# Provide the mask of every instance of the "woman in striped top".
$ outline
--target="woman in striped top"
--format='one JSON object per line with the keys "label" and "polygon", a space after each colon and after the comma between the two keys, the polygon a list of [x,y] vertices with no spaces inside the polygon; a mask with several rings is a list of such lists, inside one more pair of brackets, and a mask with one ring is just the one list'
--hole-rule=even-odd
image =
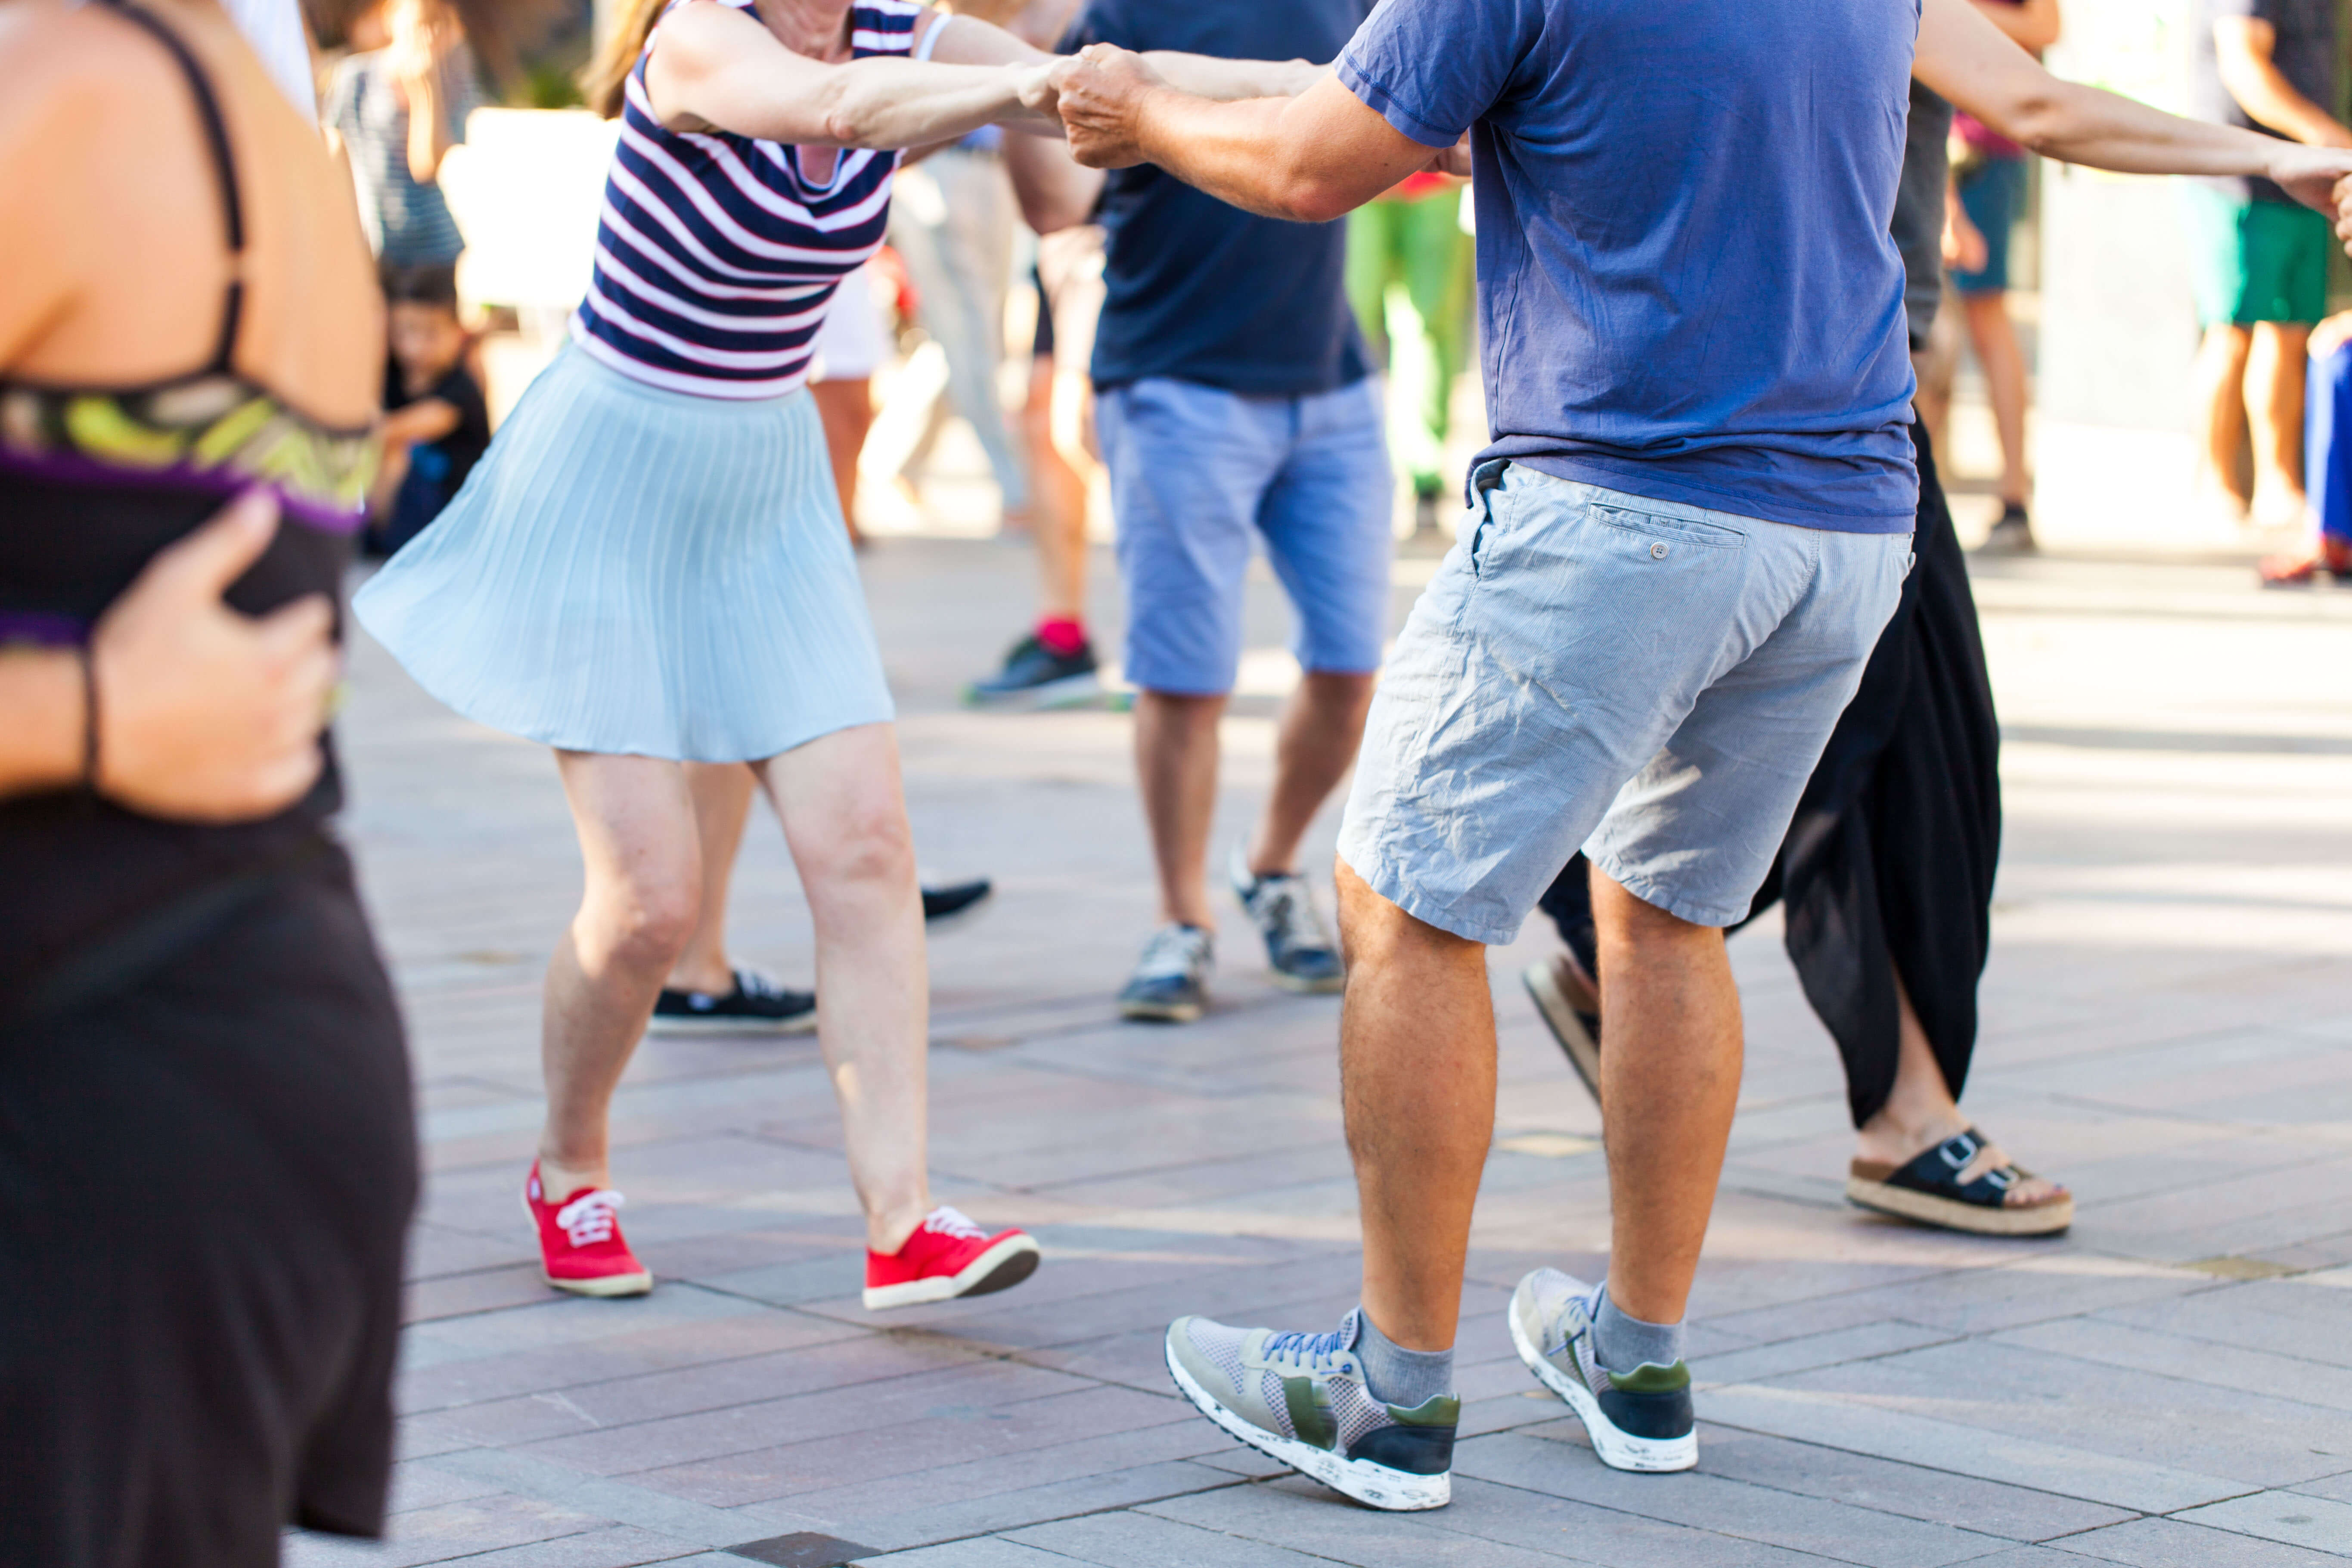
{"label": "woman in striped top", "polygon": [[[467,718],[554,746],[586,862],[585,897],[548,971],[543,1047],[549,1114],[526,1191],[551,1285],[591,1296],[638,1293],[652,1282],[620,1235],[607,1165],[608,1104],[669,968],[694,925],[704,857],[687,763],[751,763],[777,807],[815,920],[823,1048],[841,1102],[852,1175],[867,1217],[867,1305],[898,1305],[1003,1288],[1035,1267],[1035,1244],[1016,1230],[991,1236],[929,1200],[925,1159],[927,1000],[920,910],[887,691],[805,380],[814,336],[837,283],[881,245],[898,149],[949,141],[990,122],[1059,134],[1044,79],[1050,58],[994,26],[895,0],[642,0],[597,73],[621,132],[603,202],[593,279],[565,349],[523,395],[457,499],[357,595],[357,616],[426,689]],[[1176,58],[1158,62],[1195,89],[1237,98],[1294,84],[1298,68]],[[1035,212],[1073,166],[1041,137],[1013,136],[1007,158]]]}

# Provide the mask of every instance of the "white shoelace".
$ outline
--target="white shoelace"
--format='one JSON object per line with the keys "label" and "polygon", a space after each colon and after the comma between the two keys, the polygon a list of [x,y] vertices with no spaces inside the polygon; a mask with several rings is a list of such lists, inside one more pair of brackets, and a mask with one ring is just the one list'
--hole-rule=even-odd
{"label": "white shoelace", "polygon": [[606,1189],[593,1189],[574,1197],[558,1210],[556,1219],[573,1247],[583,1247],[611,1239],[616,1225],[615,1212],[625,1202],[622,1193]]}
{"label": "white shoelace", "polygon": [[1318,910],[1312,901],[1303,879],[1294,875],[1263,877],[1249,900],[1251,910],[1269,934],[1285,949],[1297,947],[1328,950],[1331,944]]}
{"label": "white shoelace", "polygon": [[745,996],[755,999],[780,999],[787,994],[786,988],[771,977],[760,972],[746,968],[734,971],[734,976],[738,988]]}
{"label": "white shoelace", "polygon": [[989,1233],[953,1206],[942,1205],[934,1209],[924,1220],[922,1228],[932,1233],[962,1239],[985,1240]]}

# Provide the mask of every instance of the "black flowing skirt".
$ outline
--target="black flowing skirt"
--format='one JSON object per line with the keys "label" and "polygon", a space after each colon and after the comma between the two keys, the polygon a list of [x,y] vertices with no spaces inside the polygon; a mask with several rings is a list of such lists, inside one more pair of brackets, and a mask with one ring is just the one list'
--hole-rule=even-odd
{"label": "black flowing skirt", "polygon": [[409,1074],[399,1020],[341,850],[321,838],[309,855],[244,889],[233,907],[133,971],[89,977],[75,997],[0,1026],[0,1563],[60,1568],[262,1568],[276,1562],[284,1524],[366,1535],[380,1531],[389,1472],[403,1245],[417,1184]]}
{"label": "black flowing skirt", "polygon": [[[1954,1097],[1963,1092],[1978,1030],[1977,989],[1989,952],[1990,907],[2001,826],[1997,721],[1970,584],[1925,429],[1913,426],[1921,485],[1914,547],[1916,563],[1850,703],[1805,789],[1781,848],[1746,919],[1753,920],[1778,900],[1785,904],[1785,943],[1810,1003],[1835,1039],[1843,1060],[1853,1119],[1858,1127],[1884,1107],[1896,1075],[1899,975]],[[1540,902],[1589,971],[1594,963],[1587,861],[1579,854]]]}

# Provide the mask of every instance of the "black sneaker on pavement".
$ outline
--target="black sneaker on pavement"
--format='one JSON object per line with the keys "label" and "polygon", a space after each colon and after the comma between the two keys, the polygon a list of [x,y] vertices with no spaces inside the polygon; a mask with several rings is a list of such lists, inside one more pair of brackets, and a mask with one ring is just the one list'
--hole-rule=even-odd
{"label": "black sneaker on pavement", "polygon": [[2033,552],[2037,547],[2026,506],[2017,502],[2005,502],[2001,514],[1979,548],[1979,552],[1990,554],[2014,554]]}
{"label": "black sneaker on pavement", "polygon": [[1199,1019],[1206,1005],[1205,982],[1213,966],[1213,944],[1211,933],[1198,927],[1171,923],[1157,930],[1147,942],[1137,967],[1118,998],[1120,1016],[1131,1020],[1187,1023]]}
{"label": "black sneaker on pavement", "polygon": [[722,995],[665,988],[660,994],[647,1029],[653,1034],[726,1033],[802,1033],[815,1028],[817,1001],[814,994],[788,989],[753,971],[740,969],[733,972],[734,989]]}
{"label": "black sneaker on pavement", "polygon": [[1308,883],[1295,872],[1256,876],[1250,869],[1244,852],[1237,846],[1229,872],[1234,894],[1264,938],[1275,984],[1295,992],[1316,994],[1336,993],[1345,988],[1345,968],[1312,900]]}
{"label": "black sneaker on pavement", "polygon": [[1101,691],[1097,661],[1090,643],[1084,643],[1072,654],[1055,654],[1034,633],[1014,645],[997,673],[968,685],[963,695],[967,706],[1032,710],[1074,705],[1093,700]]}
{"label": "black sneaker on pavement", "polygon": [[927,885],[921,889],[924,917],[928,929],[936,931],[961,923],[975,916],[992,895],[992,881],[988,879],[978,879],[968,881],[934,886]]}

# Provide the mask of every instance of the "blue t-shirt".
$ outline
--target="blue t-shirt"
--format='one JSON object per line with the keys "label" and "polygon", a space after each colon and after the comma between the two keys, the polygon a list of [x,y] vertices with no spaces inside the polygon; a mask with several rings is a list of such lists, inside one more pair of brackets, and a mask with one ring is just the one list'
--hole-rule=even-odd
{"label": "blue t-shirt", "polygon": [[[1108,174],[1099,216],[1107,231],[1106,292],[1090,368],[1094,380],[1106,386],[1157,376],[1181,378],[1253,395],[1298,395],[1330,391],[1368,374],[1369,359],[1345,291],[1345,223],[1302,225],[1244,213],[1147,164]],[[1166,49],[1228,58],[1331,60],[1366,16],[1370,0],[1091,0],[1061,47],[1067,53],[1098,41],[1139,51]]]}
{"label": "blue t-shirt", "polygon": [[1381,0],[1339,62],[1339,79],[1405,136],[1436,148],[1472,130],[1483,371],[1493,440],[1479,458],[1509,458],[1559,477],[1804,527],[1894,533],[1912,528],[1918,484],[1907,428],[1913,385],[1903,310],[1904,268],[1889,231],[1903,153],[1920,0]]}

